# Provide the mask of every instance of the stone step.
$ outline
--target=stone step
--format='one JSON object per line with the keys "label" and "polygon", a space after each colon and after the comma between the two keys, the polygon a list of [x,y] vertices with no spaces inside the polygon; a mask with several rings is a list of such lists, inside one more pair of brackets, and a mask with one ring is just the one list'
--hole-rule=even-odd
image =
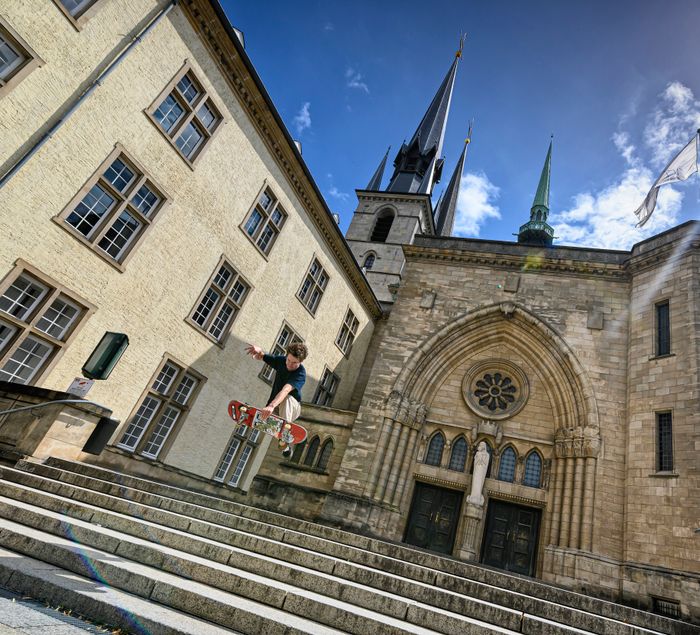
{"label": "stone step", "polygon": [[[156,516],[149,516],[148,509],[74,487],[71,493],[68,485],[49,481],[30,473],[6,469],[4,477],[22,481],[33,490],[7,481],[0,481],[0,493],[8,497],[108,527],[198,555],[205,555],[219,562],[235,562],[236,566],[254,574],[272,575],[279,581],[295,583],[306,588],[341,597],[351,594],[354,602],[362,606],[382,611],[382,592],[391,593],[438,608],[510,628],[516,627],[512,614],[504,613],[505,608],[527,614],[530,621],[538,619],[573,625],[595,633],[650,633],[650,631],[506,590],[463,579],[453,579],[455,590],[447,590],[431,582],[426,584],[336,558],[312,553],[277,541],[210,524],[203,520],[191,520],[187,533],[165,527],[182,524],[173,520],[173,512],[162,511]],[[135,514],[135,518],[46,493],[52,487],[57,487],[75,499],[85,496],[107,508],[111,503],[123,511]],[[32,526],[41,527],[43,520],[4,511],[4,515]],[[442,574],[439,581],[444,582],[451,577]],[[547,625],[547,631],[555,632],[555,627]],[[92,546],[103,546],[93,541]],[[152,522],[143,520],[147,515]]]}
{"label": "stone step", "polygon": [[[8,503],[0,497],[3,514],[15,510],[23,522],[0,518],[0,547],[28,555],[76,574],[103,581],[113,587],[227,627],[233,626],[244,633],[279,632],[295,617],[297,630],[310,633],[322,632],[321,625],[360,635],[378,632],[394,635],[405,633],[427,635],[435,633],[466,634],[498,633],[511,634],[517,631],[479,622],[386,594],[379,601],[400,616],[394,617],[357,607],[351,589],[346,601],[245,572],[232,566],[221,564],[142,540],[126,537],[122,534],[17,502]],[[513,625],[519,627],[522,621],[524,633],[564,633],[564,629],[536,620],[529,620],[513,612]],[[36,529],[24,523],[31,516],[44,528]],[[574,635],[585,631],[566,629]],[[53,532],[65,532],[65,538]],[[94,542],[104,548],[91,547]]]}
{"label": "stone step", "polygon": [[[567,634],[575,631],[556,623],[500,606],[398,579],[393,579],[393,593],[301,567],[295,566],[273,558],[266,558],[210,540],[199,539],[174,531],[168,532],[154,525],[143,531],[152,542],[135,538],[88,521],[75,519],[65,513],[50,512],[42,506],[27,504],[28,494],[22,502],[3,496],[10,485],[0,481],[0,517],[9,518],[22,525],[58,535],[68,535],[79,543],[176,573],[186,571],[189,578],[202,582],[220,578],[210,570],[226,563],[233,565],[227,575],[224,589],[263,602],[273,602],[282,588],[291,593],[295,592],[289,584],[339,599],[397,618],[417,622],[443,632],[480,632],[481,625],[477,624],[477,630],[462,618],[468,615],[511,629],[526,632]],[[56,505],[65,512],[71,502],[54,496]],[[168,545],[173,542],[188,547],[187,554]],[[447,607],[437,607],[430,600],[443,600]],[[51,495],[34,492],[35,498],[49,499]],[[259,573],[262,568],[269,575],[267,580]],[[192,553],[206,554],[209,561],[197,556]],[[17,496],[22,486],[15,486]],[[265,587],[274,584],[272,591]],[[418,602],[421,596],[427,603]],[[17,548],[14,543],[5,546]],[[275,575],[270,583],[269,574]],[[0,545],[4,539],[0,534]],[[408,591],[410,598],[403,592]]]}
{"label": "stone step", "polygon": [[[28,596],[55,606],[69,607],[73,612],[134,635],[220,635],[240,633],[147,600],[120,590],[94,579],[70,573],[59,567],[52,566],[43,561],[0,547],[0,586],[20,594]],[[50,632],[43,628],[42,633]]]}
{"label": "stone step", "polygon": [[[576,614],[570,615],[561,610],[568,607],[586,615],[585,624],[592,632],[605,633],[608,627],[627,633],[620,624],[632,625],[664,633],[688,633],[687,624],[566,590],[527,578],[504,573],[404,546],[364,537],[327,527],[204,495],[199,500],[195,493],[132,476],[124,476],[110,470],[89,465],[49,458],[47,464],[23,463],[17,466],[63,483],[135,501],[150,507],[143,512],[153,518],[153,509],[157,508],[219,524],[307,550],[304,561],[294,560],[299,554],[286,552],[284,556],[310,567],[328,570],[329,564],[318,559],[324,555],[393,574],[400,577],[489,600],[496,594],[508,595],[497,602],[506,606],[565,623],[578,623]],[[619,625],[596,624],[595,615],[610,619]],[[93,493],[81,493],[79,499],[89,501]],[[155,492],[161,492],[179,496],[177,501]],[[199,503],[188,503],[180,499],[191,498]],[[279,526],[285,522],[297,531]],[[228,508],[230,513],[219,512],[216,508]],[[7,475],[12,480],[18,475]],[[112,506],[117,511],[126,509]],[[95,503],[104,506],[106,501]]]}

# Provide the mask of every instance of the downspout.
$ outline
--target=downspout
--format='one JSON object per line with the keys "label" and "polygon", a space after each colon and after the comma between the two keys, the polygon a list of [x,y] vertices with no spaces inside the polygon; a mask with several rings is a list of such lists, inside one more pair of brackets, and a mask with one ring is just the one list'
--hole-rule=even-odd
{"label": "downspout", "polygon": [[25,153],[0,179],[0,189],[4,186],[37,151],[46,143],[73,114],[85,99],[89,97],[95,89],[101,85],[112,72],[159,22],[174,8],[179,0],[173,0],[160,11],[154,18],[129,44],[92,83],[78,98],[65,114],[38,140],[36,144]]}

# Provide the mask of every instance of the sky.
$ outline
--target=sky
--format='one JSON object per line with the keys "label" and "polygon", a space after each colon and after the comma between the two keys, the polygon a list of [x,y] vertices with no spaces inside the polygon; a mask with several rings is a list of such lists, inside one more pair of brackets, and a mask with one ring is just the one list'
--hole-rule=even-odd
{"label": "sky", "polygon": [[382,187],[387,187],[394,157],[404,140],[410,139],[450,66],[463,32],[466,38],[453,93],[443,151],[445,162],[442,181],[433,190],[433,204],[447,184],[462,150],[470,120],[475,122],[462,179],[453,236],[511,241],[529,215],[551,135],[553,144],[549,223],[555,228],[555,244],[626,250],[650,236],[700,216],[700,174],[694,174],[685,182],[662,186],[654,214],[643,228],[636,228],[636,210],[665,166],[700,128],[700,0],[353,0],[267,0],[263,2],[220,0],[231,22],[244,33],[246,50],[292,136],[302,142],[304,159],[332,211],[339,213],[341,230],[345,233],[357,204],[355,189],[364,189],[388,147],[392,147]]}

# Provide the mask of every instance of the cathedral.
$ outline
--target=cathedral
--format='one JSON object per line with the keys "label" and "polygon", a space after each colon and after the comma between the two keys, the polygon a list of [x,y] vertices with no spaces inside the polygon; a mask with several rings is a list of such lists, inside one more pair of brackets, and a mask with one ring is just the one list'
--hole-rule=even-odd
{"label": "cathedral", "polygon": [[[459,52],[410,140],[397,152],[388,184],[383,186],[386,154],[365,189],[357,189],[358,204],[345,237],[384,310],[373,337],[353,398],[357,414],[340,447],[344,448],[325,491],[293,483],[269,466],[261,471],[250,493],[260,504],[295,512],[346,528],[559,583],[589,593],[643,603],[642,596],[669,597],[678,592],[697,610],[697,528],[700,501],[700,467],[697,456],[700,404],[697,393],[699,350],[698,314],[700,225],[692,221],[633,246],[631,252],[558,246],[548,221],[552,146],[550,142],[529,215],[513,242],[456,238],[451,235],[469,138],[435,206],[432,197],[443,172],[442,146],[459,59]],[[313,465],[308,448],[293,457],[303,467]]]}

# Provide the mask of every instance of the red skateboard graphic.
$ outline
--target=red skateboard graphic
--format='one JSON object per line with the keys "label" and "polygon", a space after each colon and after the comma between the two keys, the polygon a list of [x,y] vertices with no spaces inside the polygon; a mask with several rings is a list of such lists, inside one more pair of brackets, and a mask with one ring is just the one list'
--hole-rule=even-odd
{"label": "red skateboard graphic", "polygon": [[235,421],[239,423],[261,431],[281,441],[290,445],[301,443],[307,438],[307,430],[302,426],[295,423],[289,422],[275,415],[270,415],[267,419],[263,419],[261,415],[261,409],[236,400],[229,402],[228,411],[231,418]]}

